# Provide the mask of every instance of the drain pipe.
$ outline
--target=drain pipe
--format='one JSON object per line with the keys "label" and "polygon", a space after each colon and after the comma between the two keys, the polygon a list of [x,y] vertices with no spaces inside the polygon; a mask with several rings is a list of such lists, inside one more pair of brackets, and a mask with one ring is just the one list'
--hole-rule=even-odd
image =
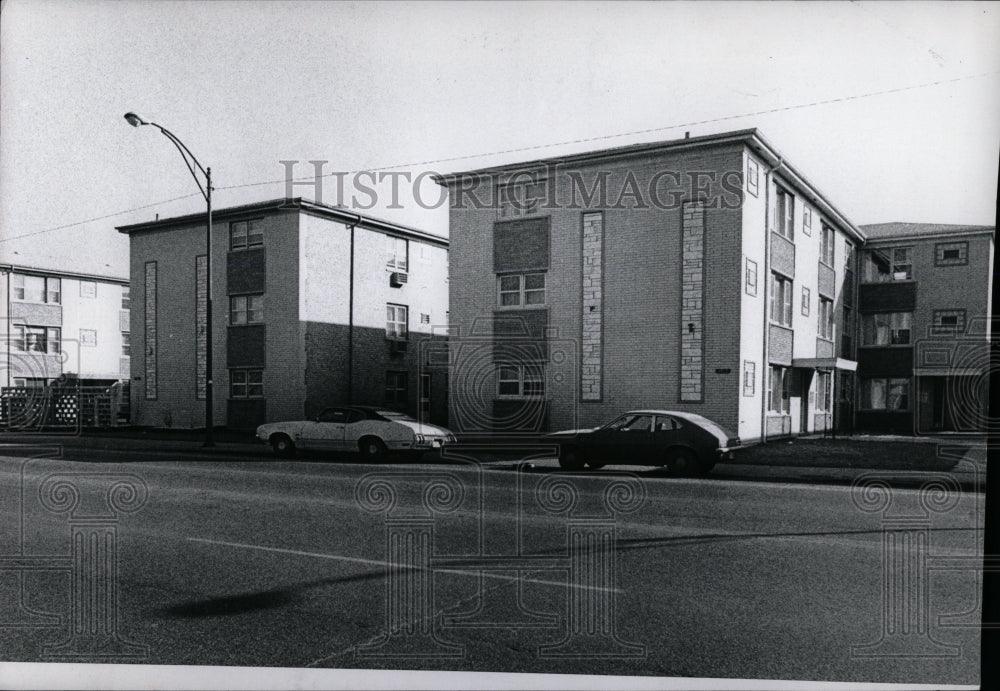
{"label": "drain pipe", "polygon": [[769,360],[769,340],[770,320],[769,316],[770,304],[769,296],[771,284],[770,275],[771,221],[770,216],[770,200],[771,178],[772,174],[783,166],[783,158],[779,156],[777,164],[765,171],[765,249],[763,279],[764,283],[763,298],[763,324],[762,381],[762,409],[760,443],[766,442],[767,434],[768,388],[766,384],[771,376]]}
{"label": "drain pipe", "polygon": [[349,294],[348,335],[347,362],[347,405],[353,404],[353,362],[354,340],[354,277],[355,255],[355,227],[363,221],[361,215],[357,213],[357,218],[349,227],[350,232],[349,257]]}

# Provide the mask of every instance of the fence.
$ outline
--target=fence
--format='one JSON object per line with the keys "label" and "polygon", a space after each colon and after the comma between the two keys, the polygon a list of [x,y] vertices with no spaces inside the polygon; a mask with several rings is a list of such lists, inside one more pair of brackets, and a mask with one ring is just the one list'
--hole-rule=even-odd
{"label": "fence", "polygon": [[117,384],[110,386],[77,386],[71,384],[40,387],[6,387],[0,390],[0,424],[5,429],[23,431],[59,428],[112,427],[129,421],[128,405],[129,401],[128,385]]}

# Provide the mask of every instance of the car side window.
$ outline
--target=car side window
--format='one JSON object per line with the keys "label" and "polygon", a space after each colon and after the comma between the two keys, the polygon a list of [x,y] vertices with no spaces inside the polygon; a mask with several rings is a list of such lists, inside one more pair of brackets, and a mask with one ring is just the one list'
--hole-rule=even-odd
{"label": "car side window", "polygon": [[355,410],[351,410],[346,412],[346,423],[349,424],[359,422],[366,418],[365,417],[364,414],[359,411]]}
{"label": "car side window", "polygon": [[657,416],[656,420],[655,429],[656,432],[670,431],[680,429],[680,425],[676,419],[664,416]]}
{"label": "car side window", "polygon": [[339,423],[344,423],[347,417],[347,412],[342,409],[334,408],[329,408],[322,411],[318,418],[318,422]]}
{"label": "car side window", "polygon": [[646,415],[638,415],[633,418],[624,425],[621,429],[624,431],[650,431],[653,419],[652,416]]}

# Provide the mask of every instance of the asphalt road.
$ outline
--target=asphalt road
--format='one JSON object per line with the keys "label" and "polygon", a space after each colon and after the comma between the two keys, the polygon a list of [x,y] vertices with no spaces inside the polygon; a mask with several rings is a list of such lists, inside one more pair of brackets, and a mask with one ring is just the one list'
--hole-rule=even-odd
{"label": "asphalt road", "polygon": [[[957,492],[930,494],[895,488],[861,497],[848,486],[737,480],[725,478],[677,479],[653,472],[560,474],[552,460],[534,460],[531,470],[511,460],[481,464],[473,458],[432,459],[418,464],[367,464],[349,458],[278,461],[264,454],[244,457],[67,448],[61,458],[0,457],[0,567],[0,659],[12,661],[91,661],[295,667],[393,668],[887,682],[975,684],[979,676],[979,642],[975,559],[981,552],[982,494]],[[882,495],[892,500],[883,512],[875,503]],[[100,598],[117,589],[107,610]],[[857,648],[884,638],[881,649]],[[70,536],[82,534],[74,554]]]}

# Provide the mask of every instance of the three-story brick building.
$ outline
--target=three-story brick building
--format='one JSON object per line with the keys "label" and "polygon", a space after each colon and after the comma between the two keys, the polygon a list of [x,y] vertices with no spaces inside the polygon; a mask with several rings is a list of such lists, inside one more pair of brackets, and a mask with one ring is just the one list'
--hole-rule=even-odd
{"label": "three-story brick building", "polygon": [[[249,428],[266,421],[311,418],[326,406],[346,403],[383,405],[441,423],[447,416],[447,371],[422,364],[420,343],[444,331],[448,315],[448,240],[423,231],[303,199],[280,199],[214,211],[212,231],[213,419],[219,425]],[[207,374],[205,327],[206,291],[205,214],[197,214],[119,227],[130,239],[133,309],[132,408],[134,425],[203,427]]]}

